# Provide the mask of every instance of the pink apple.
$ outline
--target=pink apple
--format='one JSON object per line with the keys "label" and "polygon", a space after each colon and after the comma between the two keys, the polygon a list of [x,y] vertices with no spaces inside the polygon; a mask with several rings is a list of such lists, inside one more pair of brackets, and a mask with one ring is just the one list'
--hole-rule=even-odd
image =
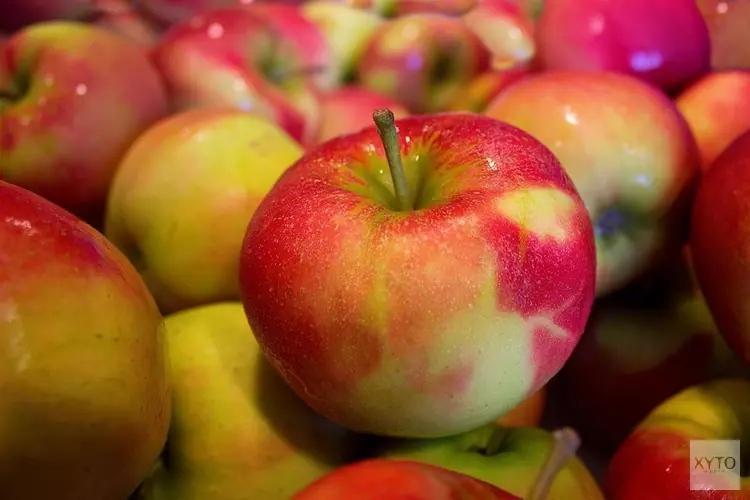
{"label": "pink apple", "polygon": [[518,66],[507,70],[496,70],[483,73],[474,78],[451,105],[450,109],[454,111],[467,111],[480,113],[484,111],[492,100],[506,88],[531,73],[527,66]]}
{"label": "pink apple", "polygon": [[314,149],[288,169],[262,201],[248,226],[240,266],[241,292],[249,322],[266,355],[291,387],[318,412],[352,429],[377,434],[411,437],[443,436],[473,429],[500,417],[545,384],[563,366],[583,330],[594,294],[595,254],[593,230],[581,198],[555,156],[531,136],[496,120],[470,113],[450,113],[404,118],[395,126],[382,109],[374,114],[378,125],[355,134],[336,138]]}
{"label": "pink apple", "polygon": [[13,32],[34,23],[57,20],[76,20],[84,19],[93,12],[92,0],[4,0],[0,6],[0,31]]}
{"label": "pink apple", "polygon": [[372,125],[372,114],[376,109],[387,108],[392,110],[397,119],[403,118],[409,115],[408,111],[396,101],[388,97],[383,96],[366,88],[352,85],[332,92],[323,93],[319,95],[321,110],[321,120],[316,142],[321,143],[342,135],[357,132]]}
{"label": "pink apple", "polygon": [[535,55],[534,29],[533,23],[516,0],[479,0],[477,6],[466,13],[463,17],[465,24],[482,40],[492,53],[494,69],[505,69],[516,65],[529,63]]}
{"label": "pink apple", "polygon": [[252,3],[253,0],[137,0],[138,7],[150,16],[157,20],[162,24],[167,26],[183,22],[197,15],[219,8],[233,7]]}
{"label": "pink apple", "polygon": [[750,68],[750,30],[748,30],[748,19],[750,19],[750,0],[697,0],[699,6],[708,26],[711,40],[711,61],[714,69],[725,69]]}
{"label": "pink apple", "polygon": [[646,271],[665,253],[677,253],[686,239],[685,230],[689,199],[699,167],[697,147],[687,124],[672,101],[658,89],[634,77],[610,72],[576,72],[550,71],[529,76],[511,85],[490,103],[484,114],[520,128],[534,136],[555,153],[575,183],[595,224],[597,239],[597,295],[602,296],[621,288]]}
{"label": "pink apple", "polygon": [[374,33],[358,67],[358,79],[365,86],[402,102],[410,112],[417,113],[444,111],[465,89],[466,85],[477,75],[489,68],[490,54],[480,39],[459,19],[437,14],[415,14],[397,18],[383,25]]}
{"label": "pink apple", "polygon": [[98,218],[103,207],[114,171],[122,155],[139,134],[167,112],[165,93],[157,72],[140,46],[103,29],[72,22],[39,23],[17,33],[6,44],[0,57],[0,67],[6,63],[5,71],[0,69],[0,178],[33,191],[89,220]]}
{"label": "pink apple", "polygon": [[275,121],[293,137],[304,144],[314,140],[318,116],[318,105],[314,92],[311,75],[304,71],[305,59],[295,43],[277,33],[264,17],[246,8],[216,9],[174,26],[154,49],[154,59],[167,85],[174,107],[180,110],[196,107],[230,107],[259,113]]}
{"label": "pink apple", "polygon": [[637,76],[670,92],[678,90],[710,70],[710,45],[708,29],[694,0],[629,0],[625,1],[569,0],[567,1],[546,1],[536,26],[536,38],[539,61],[544,69],[615,71]]}
{"label": "pink apple", "polygon": [[690,126],[700,149],[703,170],[707,169],[727,146],[750,127],[750,71],[744,70],[732,70],[734,71],[713,72],[706,75],[687,88],[676,100],[677,105]]}

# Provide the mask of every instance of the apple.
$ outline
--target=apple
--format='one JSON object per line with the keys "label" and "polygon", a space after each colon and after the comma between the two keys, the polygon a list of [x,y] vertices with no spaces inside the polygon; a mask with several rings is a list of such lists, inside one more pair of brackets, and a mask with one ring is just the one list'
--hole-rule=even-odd
{"label": "apple", "polygon": [[150,48],[155,44],[161,34],[161,29],[149,19],[145,17],[127,0],[96,0],[96,11],[90,22],[98,26],[120,34],[133,41],[145,47]]}
{"label": "apple", "polygon": [[310,0],[300,5],[300,11],[305,18],[316,25],[326,40],[330,52],[328,64],[323,73],[325,79],[341,84],[353,82],[356,73],[356,68],[364,53],[371,37],[384,22],[383,18],[371,12],[359,9],[347,4],[330,0]]}
{"label": "apple", "polygon": [[[397,500],[450,500],[459,498],[469,500],[493,499],[500,500],[524,500],[519,496],[490,483],[453,470],[413,460],[383,459],[370,459],[353,463],[339,469],[318,480],[294,496],[291,500],[344,500],[352,498],[364,500],[374,500],[386,498]],[[559,474],[566,471],[580,444],[578,436],[571,428],[563,428],[552,433],[553,443],[546,443],[547,457],[543,456],[537,476],[527,486],[528,494],[523,497],[529,500],[553,500],[560,497],[553,494],[554,486],[559,484]],[[586,498],[601,498],[601,496],[587,496]]]}
{"label": "apple", "polygon": [[0,498],[34,500],[126,499],[149,472],[165,442],[171,410],[161,316],[148,290],[132,266],[103,236],[68,212],[26,189],[0,181],[0,246],[3,250],[0,260],[0,335],[4,342],[0,355],[0,369],[2,443],[0,450]]}
{"label": "apple", "polygon": [[166,317],[165,328],[169,351],[169,371],[172,382],[173,411],[168,444],[162,469],[151,477],[140,493],[141,500],[158,499],[203,500],[211,498],[226,500],[244,500],[254,498],[268,500],[286,500],[297,491],[345,462],[354,444],[354,435],[317,415],[292,392],[264,359],[249,327],[240,302],[224,302],[184,310]]}
{"label": "apple", "polygon": [[[720,499],[725,500],[746,498],[750,492],[750,485],[744,477],[741,481],[741,490],[733,491],[710,488],[703,491],[690,490],[691,483],[690,476],[698,460],[705,462],[706,457],[695,457],[690,455],[690,440],[740,440],[743,449],[747,446],[748,426],[750,419],[750,381],[743,379],[723,379],[709,382],[686,389],[661,404],[644,419],[621,446],[610,462],[605,479],[605,492],[609,500],[632,500],[701,499]],[[738,456],[736,462],[739,467],[740,461]]]}
{"label": "apple", "polygon": [[473,78],[489,68],[489,52],[480,39],[458,19],[436,14],[415,14],[400,17],[382,25],[373,35],[358,67],[358,79],[364,86],[402,102],[411,113],[435,112],[444,110],[462,93]]}
{"label": "apple", "polygon": [[436,13],[449,16],[459,16],[466,13],[475,7],[482,0],[345,0],[347,4],[362,9],[368,9],[383,16],[391,18],[405,15],[421,13]]}
{"label": "apple", "polygon": [[672,284],[663,274],[651,277],[658,285],[640,293],[635,286],[623,293],[601,299],[595,304],[584,335],[563,369],[556,378],[555,391],[567,410],[569,420],[589,443],[607,452],[613,452],[648,413],[669,397],[693,385],[724,376],[750,375],[750,371],[731,352],[719,334],[706,304],[697,286]]}
{"label": "apple", "polygon": [[398,121],[398,132],[389,109],[373,112],[376,127],[330,141],[314,149],[286,171],[257,208],[245,236],[239,275],[242,297],[251,327],[270,361],[301,398],[326,417],[358,432],[401,437],[438,437],[467,431],[498,418],[545,384],[561,368],[581,335],[593,301],[595,268],[594,235],[586,210],[570,179],[552,153],[526,133],[498,121],[471,113],[450,113],[406,118]]}
{"label": "apple", "polygon": [[493,68],[498,69],[504,69],[518,65],[524,65],[531,62],[535,54],[534,27],[532,20],[528,17],[517,0],[479,0],[477,6],[464,14],[463,19],[465,23],[483,42],[491,50],[493,57]]}
{"label": "apple", "polygon": [[229,107],[261,114],[277,122],[296,140],[306,144],[314,139],[317,125],[318,106],[310,73],[296,44],[278,33],[264,17],[244,8],[229,8],[210,11],[177,25],[170,29],[153,51],[153,57],[167,85],[174,106],[178,111],[196,107]]}
{"label": "apple", "polygon": [[749,247],[747,223],[750,217],[750,208],[746,201],[750,186],[750,129],[732,143],[702,176],[693,205],[690,242],[696,276],[718,328],[730,347],[744,360],[750,362],[750,317],[747,312],[750,272],[747,265],[747,254]]}
{"label": "apple", "polygon": [[48,22],[34,25],[16,33],[4,46],[0,55],[0,78],[0,178],[35,192],[92,223],[98,220],[104,205],[112,176],[120,157],[138,135],[167,112],[165,93],[158,74],[141,47],[103,29],[73,22]]}
{"label": "apple", "polygon": [[[505,427],[495,422],[459,435],[439,439],[401,440],[392,439],[381,442],[375,451],[377,458],[414,461],[443,468],[481,480],[499,487],[521,498],[527,498],[555,443],[554,434],[539,428],[527,427],[519,428]],[[547,495],[547,500],[605,500],[596,481],[583,463],[574,455],[558,473]]]}
{"label": "apple", "polygon": [[195,16],[212,10],[221,8],[234,7],[251,3],[254,0],[137,0],[138,8],[143,11],[163,25],[168,26],[184,22]]}
{"label": "apple", "polygon": [[105,220],[105,235],[134,262],[163,310],[173,311],[211,302],[240,299],[237,278],[240,252],[246,227],[257,206],[286,168],[302,156],[303,149],[274,123],[263,117],[231,109],[212,108],[188,110],[160,121],[141,135],[124,156],[112,184]]}
{"label": "apple", "polygon": [[450,110],[457,111],[467,111],[479,113],[484,112],[490,102],[506,88],[529,74],[529,68],[525,66],[516,66],[506,70],[498,70],[488,71],[477,76],[469,82],[465,90],[463,90],[449,107]]}
{"label": "apple", "polygon": [[713,72],[706,75],[687,88],[676,100],[677,105],[690,126],[699,146],[704,170],[712,164],[723,150],[750,127],[750,71],[742,70],[731,71]]}
{"label": "apple", "polygon": [[327,68],[332,62],[333,52],[328,43],[328,39],[319,27],[305,16],[298,5],[280,2],[255,2],[248,5],[247,9],[259,16],[281,37],[287,39],[295,48],[295,53],[300,55],[302,70],[308,71],[312,82],[320,89],[331,90],[338,86],[338,81]]}
{"label": "apple", "polygon": [[570,0],[570,1],[546,1],[535,27],[538,61],[543,69],[561,70],[614,71],[636,76],[669,92],[675,92],[710,70],[711,45],[707,26],[694,0],[630,0],[626,1]]}
{"label": "apple", "polygon": [[697,0],[698,5],[708,26],[711,42],[711,58],[712,68],[720,70],[742,68],[750,68],[750,32],[747,28],[747,20],[750,16],[750,0]]}
{"label": "apple", "polygon": [[699,163],[695,141],[686,122],[669,98],[648,84],[629,76],[607,72],[551,71],[529,76],[507,88],[487,106],[486,115],[518,127],[534,136],[553,151],[573,180],[594,222],[597,244],[597,296],[602,296],[621,288],[650,268],[662,253],[680,250],[683,238],[682,231]]}
{"label": "apple", "polygon": [[332,92],[323,93],[319,94],[320,110],[320,125],[318,129],[317,142],[321,143],[342,135],[355,132],[372,125],[372,114],[376,109],[387,108],[391,109],[397,119],[404,118],[409,115],[408,111],[393,99],[379,94],[361,86],[350,85]]}
{"label": "apple", "polygon": [[536,427],[540,426],[546,405],[547,399],[547,388],[544,386],[523,400],[514,408],[496,420],[497,424],[507,427]]}
{"label": "apple", "polygon": [[92,0],[3,0],[2,7],[2,16],[0,16],[0,31],[14,32],[35,23],[58,20],[80,20],[88,16],[93,10]]}

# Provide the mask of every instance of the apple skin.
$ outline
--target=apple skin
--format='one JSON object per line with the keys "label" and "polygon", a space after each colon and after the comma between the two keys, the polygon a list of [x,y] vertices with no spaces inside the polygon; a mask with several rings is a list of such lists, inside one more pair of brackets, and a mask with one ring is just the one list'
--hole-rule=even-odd
{"label": "apple skin", "polygon": [[97,26],[119,34],[144,47],[149,48],[156,44],[163,30],[150,19],[144,16],[127,0],[95,0],[96,6],[96,12],[92,16],[91,23]]}
{"label": "apple skin", "polygon": [[314,139],[318,116],[318,106],[315,96],[312,76],[300,70],[305,67],[305,61],[296,44],[278,33],[264,17],[244,8],[228,8],[210,11],[172,27],[153,50],[153,58],[165,81],[174,107],[178,110],[199,107],[232,107],[261,114],[275,121],[296,140],[305,144]]}
{"label": "apple skin", "polygon": [[386,108],[391,109],[397,119],[408,117],[410,113],[400,104],[391,98],[379,94],[364,87],[350,85],[334,91],[319,94],[320,110],[321,119],[317,137],[317,143],[321,143],[342,135],[357,132],[364,128],[372,126],[372,114],[375,110]]}
{"label": "apple skin", "polygon": [[669,92],[677,91],[710,70],[710,58],[711,50],[708,29],[694,0],[629,0],[625,2],[593,0],[546,1],[536,24],[536,47],[539,63],[544,70],[614,71],[636,76]]}
{"label": "apple skin", "polygon": [[[12,90],[15,85],[18,98],[0,102],[0,156],[3,162],[0,178],[35,192],[89,221],[101,216],[111,179],[120,157],[138,135],[167,112],[166,96],[158,74],[141,47],[105,30],[73,22],[39,23],[16,33],[4,46],[2,55],[10,81],[0,82],[0,89]],[[26,90],[22,81],[22,72],[31,63],[34,67]]]}
{"label": "apple skin", "polygon": [[161,315],[143,282],[124,256],[100,234],[67,211],[22,188],[0,181],[0,245],[4,249],[0,263],[0,316],[0,334],[8,346],[0,353],[2,400],[0,419],[4,442],[0,450],[0,498],[34,500],[126,499],[149,472],[165,443],[170,415],[170,404]]}
{"label": "apple skin", "polygon": [[387,18],[391,18],[414,14],[432,13],[450,16],[459,16],[464,14],[476,7],[481,0],[343,0],[350,5],[362,9],[367,9]]}
{"label": "apple skin", "polygon": [[696,276],[718,328],[730,347],[744,360],[750,362],[750,316],[747,312],[748,297],[750,281],[750,270],[747,265],[748,248],[747,223],[750,218],[750,208],[745,201],[750,193],[750,130],[734,141],[702,176],[693,205],[690,242]]}
{"label": "apple skin", "polygon": [[495,421],[504,427],[536,427],[540,426],[546,405],[547,397],[547,392],[546,385],[529,396],[507,413]]}
{"label": "apple skin", "polygon": [[235,7],[239,5],[249,3],[242,0],[137,0],[138,8],[159,22],[163,25],[168,26],[184,22],[197,15],[216,9],[231,7]]}
{"label": "apple skin", "polygon": [[696,0],[708,27],[711,41],[711,59],[712,67],[716,70],[721,70],[741,68],[750,68],[750,32],[747,28],[747,20],[750,16],[750,0]]}
{"label": "apple skin", "polygon": [[458,19],[436,14],[415,14],[399,17],[382,25],[373,35],[358,67],[358,81],[364,86],[402,102],[412,114],[443,111],[464,91],[467,84],[476,76],[489,68],[490,58],[489,52],[480,39]]}
{"label": "apple skin", "polygon": [[[239,258],[246,227],[257,206],[286,168],[302,156],[303,149],[274,123],[263,117],[231,109],[210,108],[189,110],[164,119],[142,134],[123,158],[112,184],[105,221],[105,235],[135,263],[163,311],[173,311],[220,300],[239,300],[239,290],[237,282]],[[175,179],[179,179],[179,188],[175,188]]]}
{"label": "apple skin", "polygon": [[750,130],[750,71],[732,70],[733,71],[711,72],[695,82],[679,95],[675,102],[689,124],[698,144],[702,160],[702,169],[707,169],[716,159],[723,150],[745,131]]}
{"label": "apple skin", "polygon": [[687,124],[673,103],[660,91],[637,79],[621,74],[574,71],[551,71],[531,75],[510,86],[490,103],[484,114],[518,127],[534,136],[553,151],[573,180],[590,213],[597,236],[597,296],[603,296],[623,287],[648,269],[662,253],[680,250],[684,222],[687,218],[689,196],[692,192],[699,167],[697,147]]}
{"label": "apple skin", "polygon": [[593,232],[588,215],[570,179],[550,151],[525,132],[477,114],[457,113],[405,118],[397,122],[407,185],[422,185],[407,196],[419,210],[402,213],[397,210],[384,150],[375,127],[330,141],[314,149],[288,169],[258,207],[247,229],[240,267],[240,286],[249,322],[268,358],[300,397],[325,416],[355,431],[401,437],[438,437],[470,430],[498,418],[546,383],[564,364],[583,330],[593,300],[595,267]]}
{"label": "apple skin", "polygon": [[533,59],[535,54],[534,25],[517,0],[479,0],[477,6],[463,15],[463,21],[483,42],[491,51],[493,58],[492,65],[494,69],[504,69],[515,66],[529,64]]}
{"label": "apple skin", "polygon": [[750,493],[750,485],[745,477],[741,481],[741,491],[712,490],[699,492],[690,490],[690,471],[692,467],[689,443],[691,439],[725,440],[740,439],[743,449],[747,446],[748,432],[747,426],[750,421],[750,382],[744,379],[721,379],[688,388],[664,402],[647,416],[620,447],[609,464],[605,480],[605,494],[609,500],[653,500],[690,499],[723,500],[747,498]]}
{"label": "apple skin", "polygon": [[[555,392],[564,405],[571,423],[588,443],[606,452],[613,452],[644,417],[666,399],[693,385],[724,376],[750,375],[750,370],[733,354],[720,336],[706,304],[697,286],[683,290],[671,285],[660,286],[646,294],[640,294],[634,290],[599,300],[594,306],[584,335],[563,369],[556,378]],[[666,281],[665,276],[654,276],[654,280]]]}
{"label": "apple skin", "polygon": [[453,500],[459,498],[463,500],[522,500],[521,498],[499,489],[488,483],[438,467],[412,461],[373,459],[353,463],[339,469],[315,482],[293,496],[291,500],[346,500],[354,498],[358,500],[378,500],[386,498],[390,500]]}
{"label": "apple skin", "polygon": [[330,60],[324,73],[326,79],[336,82],[340,85],[353,82],[356,75],[356,69],[365,51],[370,39],[377,29],[385,22],[383,18],[369,11],[356,8],[344,3],[328,0],[311,0],[303,3],[300,7],[300,11],[305,18],[316,25],[326,39],[330,52]]}
{"label": "apple skin", "polygon": [[72,20],[83,19],[94,11],[92,0],[3,0],[2,9],[3,14],[0,18],[0,31],[6,31],[10,33],[24,28],[32,24],[57,20]]}
{"label": "apple skin", "polygon": [[[494,485],[522,498],[526,498],[536,481],[553,447],[554,441],[552,433],[546,430],[531,427],[521,428],[505,427],[496,423],[492,423],[459,435],[438,439],[402,440],[384,440],[375,451],[377,457],[383,459],[415,461],[454,471]],[[582,462],[576,457],[572,457],[557,475],[545,500],[605,500],[596,481]]]}
{"label": "apple skin", "polygon": [[347,461],[357,439],[355,435],[325,420],[310,409],[285,385],[263,357],[248,325],[240,302],[224,302],[184,310],[165,318],[166,338],[169,346],[170,374],[172,381],[173,412],[164,465],[142,488],[138,500],[204,500],[212,497],[227,500],[288,500],[295,492]]}
{"label": "apple skin", "polygon": [[466,111],[480,113],[484,112],[491,101],[512,84],[520,80],[524,77],[530,74],[530,69],[525,66],[518,66],[505,70],[496,70],[483,73],[475,77],[451,105],[449,109],[453,111]]}

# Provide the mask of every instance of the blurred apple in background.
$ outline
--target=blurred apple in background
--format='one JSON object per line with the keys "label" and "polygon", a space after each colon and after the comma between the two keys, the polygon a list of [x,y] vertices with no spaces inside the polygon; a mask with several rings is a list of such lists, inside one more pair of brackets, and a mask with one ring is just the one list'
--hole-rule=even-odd
{"label": "blurred apple in background", "polygon": [[629,76],[606,72],[551,72],[532,75],[508,87],[488,107],[484,114],[518,127],[534,136],[554,152],[572,178],[588,209],[595,226],[597,245],[597,295],[601,296],[621,288],[648,269],[664,252],[681,249],[689,199],[699,165],[697,147],[687,124],[673,103],[656,88]]}
{"label": "blurred apple in background", "polygon": [[478,114],[454,113],[404,118],[395,125],[388,122],[388,112],[375,113],[378,126],[330,141],[314,149],[284,173],[253,215],[245,238],[240,269],[242,297],[251,326],[269,359],[295,391],[319,412],[349,428],[378,435],[438,437],[468,430],[499,418],[548,382],[564,364],[583,330],[594,297],[594,234],[587,212],[570,179],[550,151],[524,132]]}
{"label": "blurred apple in background", "polygon": [[750,206],[747,201],[750,194],[750,130],[731,144],[702,176],[693,205],[691,247],[696,276],[721,334],[740,357],[750,363],[750,268],[748,264],[750,252]]}
{"label": "blurred apple in background", "polygon": [[183,22],[197,15],[205,13],[211,10],[222,8],[231,7],[252,3],[254,0],[134,0],[139,9],[143,11],[156,20],[164,26],[169,26]]}
{"label": "blurred apple in background", "polygon": [[[750,381],[742,379],[723,379],[702,384],[686,389],[661,404],[644,419],[617,451],[609,465],[605,482],[605,491],[608,500],[720,499],[726,500],[747,498],[750,493],[750,483],[742,477],[740,490],[731,491],[731,486],[700,491],[691,490],[691,473],[698,458],[691,454],[690,440],[739,440],[742,454],[736,465],[744,468],[750,436]],[[718,451],[716,455],[727,456],[724,452]]]}
{"label": "blurred apple in background", "polygon": [[303,16],[316,25],[326,39],[330,54],[330,60],[323,74],[328,80],[341,84],[353,81],[356,74],[356,67],[362,56],[372,35],[384,22],[383,18],[369,11],[358,9],[349,5],[332,0],[310,0],[299,6]]}
{"label": "blurred apple in background", "polygon": [[216,10],[200,15],[173,27],[154,49],[153,57],[166,83],[174,107],[179,110],[195,107],[231,107],[264,115],[276,122],[296,140],[306,144],[314,139],[318,120],[318,107],[308,63],[296,44],[280,34],[266,22],[265,18],[245,8]]}
{"label": "blurred apple in background", "polygon": [[131,494],[149,471],[165,443],[170,415],[170,405],[161,316],[145,285],[125,257],[99,233],[63,209],[22,188],[0,181],[0,283],[0,338],[4,339],[0,356],[0,426],[2,433],[0,452],[0,498],[34,500],[124,499]]}
{"label": "blurred apple in background", "polygon": [[490,102],[506,88],[530,73],[529,69],[523,65],[506,70],[500,70],[490,71],[480,74],[470,81],[466,87],[457,97],[448,108],[453,111],[467,111],[479,113],[484,112]]}
{"label": "blurred apple in background", "polygon": [[547,388],[544,386],[523,400],[515,407],[510,411],[496,420],[496,423],[505,427],[536,427],[540,425],[546,407],[547,395]]}
{"label": "blurred apple in background", "polygon": [[466,13],[463,17],[465,24],[479,37],[492,53],[492,68],[497,69],[504,69],[518,65],[524,65],[531,62],[535,54],[534,29],[532,22],[516,0],[478,0],[477,6]]}
{"label": "blurred apple in background", "polygon": [[[332,62],[332,51],[322,30],[314,23],[305,17],[299,6],[281,2],[273,3],[268,1],[251,3],[246,8],[263,19],[268,26],[280,37],[285,39],[296,48],[295,52],[300,58],[300,66],[297,70],[308,74],[312,83],[318,88],[324,90],[331,90],[338,86],[338,82],[327,69]],[[348,25],[349,30],[354,28]],[[291,67],[289,71],[295,71]]]}
{"label": "blurred apple in background", "polygon": [[163,468],[151,477],[141,489],[139,500],[246,500],[250,499],[287,500],[293,493],[347,461],[358,440],[355,435],[323,419],[302,402],[278,376],[264,358],[248,325],[241,302],[227,302],[193,308],[168,316],[165,321],[166,337],[169,346],[170,374],[172,382],[173,413]]}
{"label": "blurred apple in background", "polygon": [[96,7],[95,11],[90,18],[90,22],[98,26],[122,35],[131,40],[145,47],[152,47],[156,42],[161,34],[161,28],[156,25],[149,19],[143,16],[129,0],[94,0]]}
{"label": "blurred apple in background", "polygon": [[246,227],[260,201],[287,167],[301,157],[303,149],[274,123],[263,117],[235,110],[205,109],[186,111],[167,118],[146,131],[126,154],[118,168],[110,193],[104,233],[135,263],[163,310],[170,311],[220,300],[239,299],[237,276],[240,252]]}
{"label": "blurred apple in background", "polygon": [[375,91],[391,97],[404,104],[411,113],[437,112],[446,109],[465,89],[468,83],[476,76],[489,68],[490,56],[482,41],[458,19],[436,14],[415,14],[397,18],[381,26],[374,34],[359,64],[358,77],[361,84]]}
{"label": "blurred apple in background", "polygon": [[702,169],[707,169],[716,159],[723,150],[745,131],[750,130],[750,71],[736,70],[732,71],[713,72],[706,75],[687,88],[676,100],[677,105],[690,126],[698,144],[702,159]]}
{"label": "blurred apple in background", "polygon": [[466,13],[477,5],[480,0],[343,0],[348,4],[357,8],[370,10],[382,16],[391,18],[406,15],[420,13],[437,13],[450,16],[459,16]]}
{"label": "blurred apple in background", "polygon": [[140,46],[103,29],[72,22],[51,22],[34,25],[16,33],[4,46],[0,66],[7,63],[6,71],[0,70],[0,131],[0,178],[31,190],[98,225],[115,168],[123,153],[140,133],[167,112],[166,98],[159,76]]}
{"label": "blurred apple in background", "polygon": [[750,19],[750,0],[696,0],[708,26],[711,42],[711,61],[714,69],[750,69],[750,31],[747,26]]}
{"label": "blurred apple in background", "polygon": [[629,0],[625,1],[569,0],[567,1],[545,1],[536,26],[536,49],[542,69],[565,70],[615,71],[636,76],[669,92],[677,91],[710,70],[710,41],[707,27],[694,0]]}
{"label": "blurred apple in background", "polygon": [[57,20],[81,20],[87,18],[94,10],[93,0],[2,0],[0,20],[0,31],[13,32],[34,23]]}
{"label": "blurred apple in background", "polygon": [[[555,443],[553,433],[539,428],[517,428],[505,427],[496,423],[491,423],[477,429],[458,435],[440,439],[400,440],[395,439],[380,441],[375,451],[376,457],[398,460],[408,460],[436,466],[467,475],[494,485],[522,498],[527,498]],[[605,500],[596,481],[585,466],[577,457],[573,456],[568,460],[551,485],[546,500]]]}
{"label": "blurred apple in background", "polygon": [[410,115],[408,111],[396,101],[389,97],[383,96],[364,87],[351,85],[335,91],[319,95],[321,119],[316,142],[321,143],[341,135],[357,132],[364,128],[372,126],[372,114],[376,109],[389,108],[393,112],[396,118],[404,118]]}
{"label": "blurred apple in background", "polygon": [[750,370],[730,350],[719,334],[706,304],[685,263],[681,262],[671,278],[663,273],[648,277],[656,286],[634,285],[619,294],[602,299],[595,304],[584,335],[555,382],[555,392],[568,414],[570,421],[579,431],[588,444],[611,453],[646,415],[666,399],[692,385],[723,376],[750,376]]}

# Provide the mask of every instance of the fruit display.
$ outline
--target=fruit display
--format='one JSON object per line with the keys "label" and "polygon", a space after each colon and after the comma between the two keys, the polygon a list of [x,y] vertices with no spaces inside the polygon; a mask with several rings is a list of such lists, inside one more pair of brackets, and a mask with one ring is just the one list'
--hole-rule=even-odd
{"label": "fruit display", "polygon": [[0,0],[0,500],[726,500],[750,497],[750,4],[743,0]]}

